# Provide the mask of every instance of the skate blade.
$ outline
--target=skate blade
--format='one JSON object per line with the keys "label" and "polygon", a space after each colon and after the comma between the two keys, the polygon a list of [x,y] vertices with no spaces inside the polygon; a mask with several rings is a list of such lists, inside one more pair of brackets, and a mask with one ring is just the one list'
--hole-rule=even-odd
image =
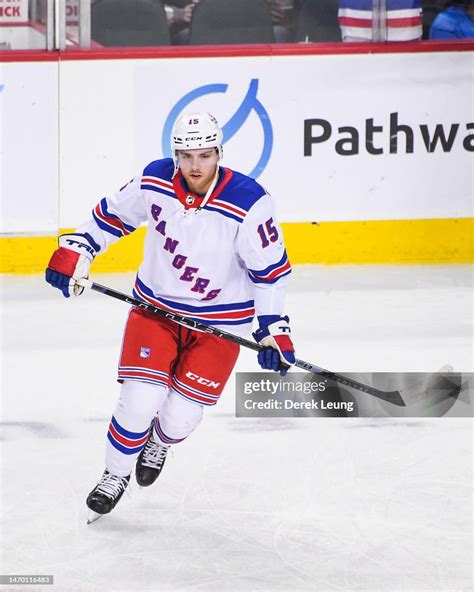
{"label": "skate blade", "polygon": [[100,514],[93,511],[90,511],[90,512],[88,516],[87,523],[88,525],[98,520],[102,517],[104,516],[104,514]]}

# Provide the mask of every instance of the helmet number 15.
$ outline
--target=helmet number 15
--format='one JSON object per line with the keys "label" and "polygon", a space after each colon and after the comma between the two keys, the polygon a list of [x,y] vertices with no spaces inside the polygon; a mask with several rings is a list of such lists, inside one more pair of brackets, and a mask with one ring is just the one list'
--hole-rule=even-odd
{"label": "helmet number 15", "polygon": [[257,231],[260,237],[263,249],[269,246],[270,242],[275,243],[278,239],[278,232],[276,228],[273,224],[273,218],[271,218],[264,223],[266,224],[261,224],[257,227]]}

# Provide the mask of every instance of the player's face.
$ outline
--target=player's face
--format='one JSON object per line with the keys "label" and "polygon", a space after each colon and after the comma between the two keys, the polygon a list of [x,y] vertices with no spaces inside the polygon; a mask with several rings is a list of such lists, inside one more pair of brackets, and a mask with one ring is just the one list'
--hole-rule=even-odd
{"label": "player's face", "polygon": [[209,149],[187,150],[182,150],[178,151],[178,156],[179,166],[185,180],[190,190],[194,193],[201,194],[205,194],[209,188],[213,180],[218,162],[218,154],[214,147]]}

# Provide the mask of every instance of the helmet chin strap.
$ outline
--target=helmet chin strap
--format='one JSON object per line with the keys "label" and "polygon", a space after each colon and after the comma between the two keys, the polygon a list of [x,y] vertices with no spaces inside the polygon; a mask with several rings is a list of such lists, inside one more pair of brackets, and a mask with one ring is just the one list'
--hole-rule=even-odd
{"label": "helmet chin strap", "polygon": [[213,179],[201,203],[195,210],[195,214],[201,211],[209,200],[214,189],[217,183],[219,176],[219,166],[217,163],[216,167],[216,171]]}

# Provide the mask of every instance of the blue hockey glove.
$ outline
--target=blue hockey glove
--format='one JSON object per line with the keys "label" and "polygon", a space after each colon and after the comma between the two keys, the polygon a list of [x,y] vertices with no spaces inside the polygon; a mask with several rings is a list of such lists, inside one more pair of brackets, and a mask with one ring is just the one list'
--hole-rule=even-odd
{"label": "blue hockey glove", "polygon": [[282,376],[286,375],[289,367],[295,364],[295,360],[294,347],[290,337],[291,331],[288,317],[279,317],[275,315],[263,315],[258,317],[260,327],[253,334],[256,341],[265,347],[258,354],[258,362],[263,369],[268,370],[279,371]]}
{"label": "blue hockey glove", "polygon": [[46,282],[61,291],[65,297],[69,297],[71,294],[75,296],[81,295],[84,289],[76,284],[76,280],[88,277],[90,265],[96,255],[93,238],[82,234],[66,234],[60,236],[58,240],[58,248],[53,254],[48,264],[45,274]]}

